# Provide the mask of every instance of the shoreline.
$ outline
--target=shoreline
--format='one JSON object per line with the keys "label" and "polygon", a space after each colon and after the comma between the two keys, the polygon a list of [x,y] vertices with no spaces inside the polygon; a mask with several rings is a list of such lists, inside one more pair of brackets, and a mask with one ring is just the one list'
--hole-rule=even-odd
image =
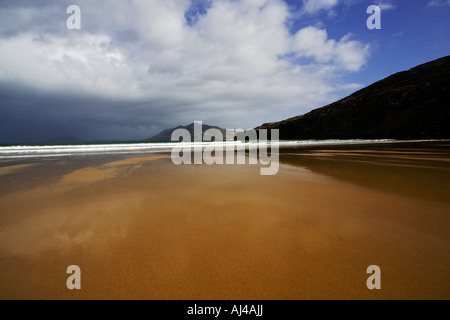
{"label": "shoreline", "polygon": [[[169,153],[174,147],[190,149],[197,147],[197,142],[188,143],[182,142],[167,142],[163,143],[157,142],[128,143],[125,142],[121,143],[87,144],[37,145],[16,144],[18,145],[0,145],[0,163],[10,160],[33,159],[64,158],[73,156],[124,155],[129,155]],[[398,145],[423,144],[437,144],[435,145],[450,143],[450,139],[428,140],[403,140],[377,139],[373,140],[355,139],[348,140],[283,140],[275,143],[280,150],[293,149],[304,149],[325,147],[366,146]],[[225,148],[231,147],[235,150],[242,143],[232,144],[225,141],[223,142],[201,142],[200,145],[203,148],[210,146],[221,146]],[[259,145],[257,144],[245,142],[247,152],[249,147]],[[270,140],[266,147],[270,150],[272,146]],[[148,146],[144,149],[142,146]]]}

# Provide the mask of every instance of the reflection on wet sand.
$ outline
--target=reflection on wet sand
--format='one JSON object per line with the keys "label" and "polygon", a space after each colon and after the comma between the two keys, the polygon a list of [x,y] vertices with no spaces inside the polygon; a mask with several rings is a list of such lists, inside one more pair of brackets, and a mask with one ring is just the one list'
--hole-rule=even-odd
{"label": "reflection on wet sand", "polygon": [[365,150],[358,146],[341,146],[337,149],[330,148],[326,149],[286,150],[281,154],[280,162],[306,168],[316,173],[323,174],[344,181],[391,193],[423,199],[446,202],[450,202],[450,145],[446,142],[422,143],[406,144],[402,149],[399,144],[391,145],[367,146]]}
{"label": "reflection on wet sand", "polygon": [[[314,148],[282,152],[280,171],[276,176],[260,176],[259,166],[241,166],[173,165],[167,155],[144,157],[129,156],[56,159],[1,164],[1,168],[24,164],[33,164],[12,170],[1,177],[0,197],[0,299],[356,299],[450,299],[449,279],[450,245],[450,200],[437,189],[449,187],[446,161],[433,161],[416,158],[439,158],[446,148],[424,148],[417,145],[402,152],[400,145],[396,150],[384,146],[385,153],[367,148]],[[66,267],[77,264],[81,269],[82,290],[67,290]],[[373,264],[379,265],[382,273],[382,290],[368,290],[366,268]],[[409,166],[387,165],[394,159],[388,155],[402,158]]]}

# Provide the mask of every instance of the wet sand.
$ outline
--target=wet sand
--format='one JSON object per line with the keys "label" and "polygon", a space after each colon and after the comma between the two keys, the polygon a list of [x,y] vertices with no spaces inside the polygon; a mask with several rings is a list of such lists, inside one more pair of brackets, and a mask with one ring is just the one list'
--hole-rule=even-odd
{"label": "wet sand", "polygon": [[[99,156],[0,162],[0,299],[279,299],[288,300],[311,299],[450,299],[450,144],[441,142],[367,146],[323,147],[282,150],[280,170],[276,176],[261,176],[258,165],[174,165],[167,155]],[[81,270],[81,290],[68,290],[66,268],[77,264]],[[381,270],[381,290],[368,290],[366,268],[377,264]]]}

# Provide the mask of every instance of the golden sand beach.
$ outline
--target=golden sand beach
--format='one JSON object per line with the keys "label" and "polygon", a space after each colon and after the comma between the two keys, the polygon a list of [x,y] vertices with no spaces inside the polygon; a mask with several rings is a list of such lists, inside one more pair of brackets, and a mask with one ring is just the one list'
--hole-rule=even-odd
{"label": "golden sand beach", "polygon": [[[173,165],[169,155],[103,156],[1,161],[0,169],[0,299],[278,299],[289,300],[312,299],[450,299],[450,143],[420,143],[340,147],[328,146],[281,150],[279,174],[272,176],[260,176],[259,165]],[[81,271],[81,290],[68,290],[66,267],[77,264]],[[381,289],[368,290],[366,268],[375,264],[381,269]]]}

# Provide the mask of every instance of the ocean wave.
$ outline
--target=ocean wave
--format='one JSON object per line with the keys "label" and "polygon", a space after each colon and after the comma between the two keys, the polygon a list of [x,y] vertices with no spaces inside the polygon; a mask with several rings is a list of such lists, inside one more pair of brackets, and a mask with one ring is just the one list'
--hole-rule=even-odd
{"label": "ocean wave", "polygon": [[[188,148],[221,147],[234,146],[244,144],[240,141],[224,141],[222,142],[179,142],[157,143],[137,143],[103,144],[75,145],[26,145],[4,146],[0,147],[0,159],[28,158],[49,157],[60,157],[78,155],[113,154],[140,153],[158,153],[171,152],[174,147],[181,148]],[[323,145],[364,144],[369,143],[385,143],[395,141],[393,140],[301,140],[299,141],[278,141],[279,148],[287,147]],[[271,141],[264,142],[258,141],[250,141],[244,145],[249,147],[270,146]]]}

